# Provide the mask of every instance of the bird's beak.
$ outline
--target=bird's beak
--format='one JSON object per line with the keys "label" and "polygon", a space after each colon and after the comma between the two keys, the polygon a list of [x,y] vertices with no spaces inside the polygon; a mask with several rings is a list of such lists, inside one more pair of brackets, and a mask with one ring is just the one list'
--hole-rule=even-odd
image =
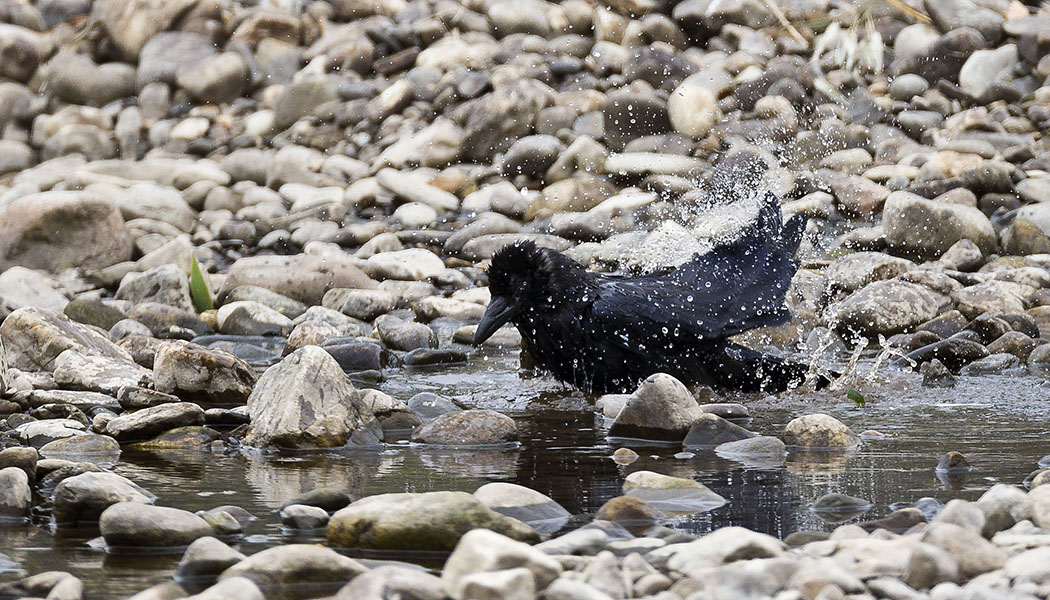
{"label": "bird's beak", "polygon": [[510,320],[515,312],[518,308],[517,303],[505,297],[500,296],[496,296],[491,298],[490,302],[481,320],[477,326],[473,341],[474,346],[479,345],[491,337],[496,331]]}

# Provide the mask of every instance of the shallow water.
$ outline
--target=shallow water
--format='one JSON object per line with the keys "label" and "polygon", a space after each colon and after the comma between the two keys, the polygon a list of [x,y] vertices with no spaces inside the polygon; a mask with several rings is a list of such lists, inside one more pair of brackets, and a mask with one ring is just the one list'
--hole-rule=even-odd
{"label": "shallow water", "polygon": [[[884,517],[893,503],[910,503],[922,497],[974,499],[996,482],[1020,483],[1050,451],[1050,389],[1041,377],[962,377],[953,389],[922,388],[920,375],[887,368],[873,381],[854,385],[868,398],[865,408],[857,407],[842,393],[791,392],[777,396],[731,395],[715,399],[748,403],[755,418],[743,425],[759,433],[778,434],[789,419],[808,412],[828,412],[858,431],[874,428],[892,437],[868,442],[857,452],[842,454],[791,455],[779,464],[745,464],[715,456],[713,451],[698,451],[693,458],[676,458],[682,447],[631,445],[641,456],[635,463],[621,467],[608,458],[616,447],[605,440],[605,422],[592,411],[593,399],[545,377],[520,376],[516,352],[487,350],[464,365],[430,370],[391,370],[379,389],[404,400],[421,391],[435,391],[470,407],[492,408],[513,416],[521,427],[521,447],[502,450],[425,449],[398,442],[381,449],[271,456],[239,453],[125,451],[112,468],[158,495],[157,504],[195,510],[235,503],[260,517],[238,544],[241,551],[250,554],[279,543],[322,540],[287,536],[282,531],[276,512],[284,502],[316,486],[342,486],[357,497],[378,493],[447,490],[471,491],[489,481],[510,481],[550,495],[583,522],[607,500],[620,494],[624,475],[640,469],[697,479],[728,499],[728,504],[710,512],[668,520],[667,525],[699,534],[724,525],[740,525],[782,537],[799,529],[830,529],[836,527],[808,509],[814,499],[831,491],[871,500],[874,508],[859,519]],[[0,524],[0,551],[9,554],[31,574],[61,568],[84,579],[88,598],[122,598],[170,578],[180,555],[114,556],[88,545],[96,530],[60,531],[56,537],[45,525]],[[940,481],[933,471],[939,456],[952,449],[964,453],[976,469],[961,481]]]}

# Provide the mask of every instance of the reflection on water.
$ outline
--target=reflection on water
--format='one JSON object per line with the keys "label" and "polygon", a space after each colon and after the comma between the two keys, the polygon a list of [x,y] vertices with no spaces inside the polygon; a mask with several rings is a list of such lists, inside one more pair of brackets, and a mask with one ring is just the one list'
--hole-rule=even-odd
{"label": "reflection on water", "polygon": [[[503,450],[461,450],[393,444],[381,449],[271,455],[233,451],[168,452],[125,450],[113,469],[158,495],[158,504],[196,511],[227,504],[239,505],[261,518],[249,526],[237,549],[249,554],[277,544],[305,540],[284,535],[275,512],[288,500],[318,486],[345,488],[355,498],[377,493],[452,490],[472,491],[488,481],[511,481],[547,494],[584,520],[620,491],[625,475],[642,469],[698,480],[728,500],[725,505],[705,513],[672,518],[668,525],[699,534],[724,525],[739,525],[781,537],[800,529],[828,530],[835,527],[809,509],[818,497],[833,492],[869,499],[874,507],[860,519],[885,517],[894,502],[910,503],[927,496],[945,502],[956,497],[974,499],[995,482],[1020,483],[1050,451],[1050,407],[1040,378],[960,378],[956,389],[922,389],[920,375],[889,371],[863,390],[868,406],[859,409],[841,393],[794,392],[773,397],[735,395],[713,399],[749,403],[755,418],[745,426],[762,434],[777,435],[791,418],[809,412],[828,412],[858,431],[874,429],[888,435],[852,452],[789,453],[786,459],[726,459],[707,449],[679,459],[680,446],[632,446],[641,456],[630,465],[620,466],[608,458],[615,448],[606,441],[603,420],[593,414],[592,399],[543,377],[519,378],[514,353],[490,353],[465,365],[433,371],[390,372],[379,388],[403,400],[423,391],[440,393],[465,405],[500,410],[516,418],[521,431],[521,446]],[[88,546],[96,530],[63,531],[58,538],[41,525],[1,524],[0,548],[32,573],[61,568],[83,577],[89,597],[123,597],[171,577],[179,556],[109,556]],[[976,469],[964,478],[939,480],[934,470],[939,457],[952,449],[963,453]]]}

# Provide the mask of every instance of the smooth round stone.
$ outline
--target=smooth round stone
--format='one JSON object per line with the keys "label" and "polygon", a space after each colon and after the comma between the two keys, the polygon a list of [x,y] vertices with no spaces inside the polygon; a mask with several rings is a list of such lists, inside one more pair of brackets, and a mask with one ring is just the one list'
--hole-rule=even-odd
{"label": "smooth round stone", "polygon": [[407,229],[414,229],[426,227],[437,222],[438,214],[436,210],[430,206],[417,202],[412,202],[401,205],[397,208],[390,218],[396,223]]}
{"label": "smooth round stone", "polygon": [[193,580],[216,576],[228,568],[243,560],[245,556],[214,537],[201,537],[192,542],[187,548],[175,571],[175,580],[180,581]]}
{"label": "smooth round stone", "polygon": [[922,94],[929,88],[929,84],[925,79],[918,75],[914,74],[904,74],[893,79],[890,85],[890,96],[896,100],[909,101],[914,97]]}
{"label": "smooth round stone", "polygon": [[134,502],[121,502],[106,509],[100,516],[99,529],[108,546],[112,548],[145,547],[154,548],[177,547],[186,546],[198,538],[210,535],[215,531],[205,520],[190,512],[174,508],[162,507]]}
{"label": "smooth round stone", "polygon": [[279,514],[282,525],[287,528],[297,530],[317,530],[325,527],[329,520],[329,514],[323,509],[318,507],[305,505],[294,504],[284,507]]}

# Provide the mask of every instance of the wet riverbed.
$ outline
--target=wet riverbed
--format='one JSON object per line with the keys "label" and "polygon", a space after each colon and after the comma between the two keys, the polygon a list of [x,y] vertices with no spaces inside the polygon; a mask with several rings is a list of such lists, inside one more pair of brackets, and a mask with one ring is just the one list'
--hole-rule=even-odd
{"label": "wet riverbed", "polygon": [[[1050,388],[1037,376],[961,378],[952,389],[923,388],[920,376],[887,367],[873,380],[855,384],[868,400],[858,408],[844,393],[793,392],[777,396],[735,395],[716,399],[748,403],[755,418],[742,424],[759,433],[779,434],[787,420],[807,412],[828,412],[858,431],[876,429],[890,437],[866,442],[859,451],[845,454],[790,455],[780,463],[745,464],[717,457],[713,451],[699,451],[691,458],[676,457],[682,447],[627,444],[641,454],[638,461],[622,467],[608,458],[616,447],[606,440],[603,420],[593,414],[593,399],[544,377],[521,377],[515,351],[487,351],[465,365],[437,370],[392,370],[378,388],[402,400],[424,390],[439,393],[469,407],[493,408],[516,418],[521,431],[521,447],[501,450],[426,449],[398,442],[381,449],[271,456],[234,452],[165,452],[125,451],[112,469],[157,494],[157,504],[195,510],[230,504],[242,506],[259,517],[238,545],[247,554],[276,544],[320,539],[287,536],[275,514],[284,502],[318,486],[342,487],[357,496],[389,492],[451,490],[471,491],[489,481],[510,481],[550,495],[583,522],[608,499],[620,494],[624,475],[639,469],[697,479],[728,499],[728,504],[711,512],[669,520],[668,525],[696,533],[727,525],[740,525],[782,537],[796,530],[834,528],[808,508],[814,499],[831,491],[869,499],[874,506],[861,520],[887,515],[891,504],[933,497],[945,502],[955,497],[974,499],[995,482],[1020,483],[1050,450],[1046,441],[1050,432]],[[0,548],[31,574],[61,568],[84,579],[88,598],[121,598],[171,577],[179,555],[111,556],[87,543],[98,531],[65,529],[54,534],[45,525],[0,524]],[[964,453],[976,469],[962,480],[940,480],[933,470],[940,455],[953,449]]]}

